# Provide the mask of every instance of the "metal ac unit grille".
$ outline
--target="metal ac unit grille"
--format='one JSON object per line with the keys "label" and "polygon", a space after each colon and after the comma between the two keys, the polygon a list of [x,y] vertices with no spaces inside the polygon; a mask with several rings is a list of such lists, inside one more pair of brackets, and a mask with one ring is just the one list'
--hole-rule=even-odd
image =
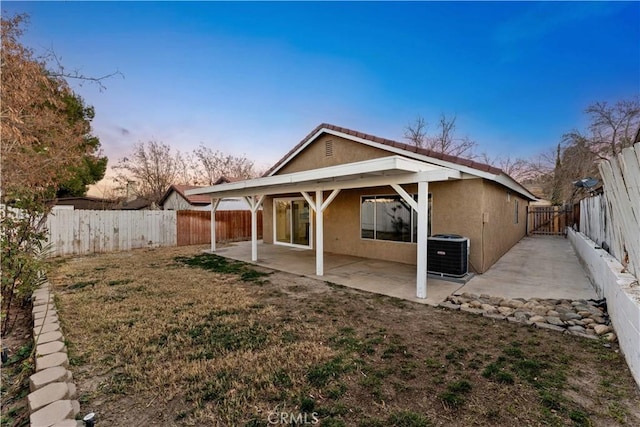
{"label": "metal ac unit grille", "polygon": [[469,243],[468,238],[456,235],[435,235],[428,239],[427,250],[427,268],[429,273],[457,277],[464,277],[468,272],[468,247]]}

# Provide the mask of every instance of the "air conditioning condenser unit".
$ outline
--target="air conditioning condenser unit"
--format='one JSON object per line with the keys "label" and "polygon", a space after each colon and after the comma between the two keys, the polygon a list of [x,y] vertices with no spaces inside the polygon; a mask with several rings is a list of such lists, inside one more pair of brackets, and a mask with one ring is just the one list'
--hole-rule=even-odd
{"label": "air conditioning condenser unit", "polygon": [[428,273],[444,276],[459,277],[465,276],[468,272],[469,239],[460,235],[450,234],[437,234],[428,238],[427,247],[427,267]]}

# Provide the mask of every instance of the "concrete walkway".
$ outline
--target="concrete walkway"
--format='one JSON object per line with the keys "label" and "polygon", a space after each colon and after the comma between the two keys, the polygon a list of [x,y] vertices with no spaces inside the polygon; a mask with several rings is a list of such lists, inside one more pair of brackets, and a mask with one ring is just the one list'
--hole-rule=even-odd
{"label": "concrete walkway", "polygon": [[587,299],[599,299],[568,239],[558,236],[537,236],[535,237],[526,237],[519,242],[484,274],[475,276],[464,286],[456,291],[456,295],[465,292],[480,294],[484,293],[492,295],[513,298]]}
{"label": "concrete walkway", "polygon": [[[412,265],[329,253],[325,253],[325,276],[315,276],[315,251],[275,245],[258,244],[258,265],[362,290],[395,297],[424,304],[437,305],[442,302],[450,295],[458,295],[465,292],[512,298],[596,299],[597,295],[580,264],[568,240],[561,237],[540,236],[524,238],[506,254],[485,274],[477,275],[465,284],[430,278],[427,282],[427,299],[417,299],[415,281],[416,267]],[[218,255],[251,263],[251,242],[237,242],[216,250]]]}

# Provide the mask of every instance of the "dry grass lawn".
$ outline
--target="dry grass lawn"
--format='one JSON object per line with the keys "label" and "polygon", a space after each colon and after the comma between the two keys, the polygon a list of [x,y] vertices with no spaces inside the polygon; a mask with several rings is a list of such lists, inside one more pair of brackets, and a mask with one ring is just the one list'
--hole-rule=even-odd
{"label": "dry grass lawn", "polygon": [[500,426],[575,425],[579,426],[640,425],[640,394],[620,353],[598,342],[361,292],[302,277],[261,270],[266,276],[248,266],[200,253],[204,246],[145,250],[59,260],[49,279],[54,284],[83,414],[95,410],[100,425],[162,425],[263,426],[282,421],[331,426]]}

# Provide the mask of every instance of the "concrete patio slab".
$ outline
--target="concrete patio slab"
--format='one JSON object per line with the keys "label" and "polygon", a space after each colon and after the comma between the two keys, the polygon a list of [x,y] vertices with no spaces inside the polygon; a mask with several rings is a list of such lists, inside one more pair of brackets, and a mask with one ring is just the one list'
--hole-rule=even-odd
{"label": "concrete patio slab", "polygon": [[519,242],[485,273],[474,277],[467,283],[455,292],[456,296],[464,292],[476,294],[486,294],[511,298],[522,298],[526,299],[537,298],[562,299],[598,299],[596,292],[580,263],[568,239],[560,236],[537,236],[526,237]]}
{"label": "concrete patio slab", "polygon": [[[518,243],[487,272],[476,276],[464,284],[429,277],[427,283],[427,299],[416,299],[415,269],[414,265],[328,253],[324,255],[324,276],[315,276],[315,251],[278,245],[258,243],[258,265],[362,290],[435,306],[442,302],[450,295],[458,295],[465,292],[512,298],[597,299],[597,295],[578,260],[569,241],[561,237],[550,236],[526,237]],[[251,263],[251,242],[236,242],[217,249],[216,253],[225,257]]]}
{"label": "concrete patio slab", "polygon": [[[437,305],[463,285],[457,283],[429,278],[427,284],[427,299],[416,299],[416,267],[412,265],[329,253],[324,253],[324,276],[315,276],[315,252],[311,250],[275,245],[266,245],[259,241],[258,246],[258,265],[277,270],[283,271],[366,291],[395,297],[424,304]],[[216,254],[233,259],[251,263],[251,242],[236,242],[217,250]]]}

